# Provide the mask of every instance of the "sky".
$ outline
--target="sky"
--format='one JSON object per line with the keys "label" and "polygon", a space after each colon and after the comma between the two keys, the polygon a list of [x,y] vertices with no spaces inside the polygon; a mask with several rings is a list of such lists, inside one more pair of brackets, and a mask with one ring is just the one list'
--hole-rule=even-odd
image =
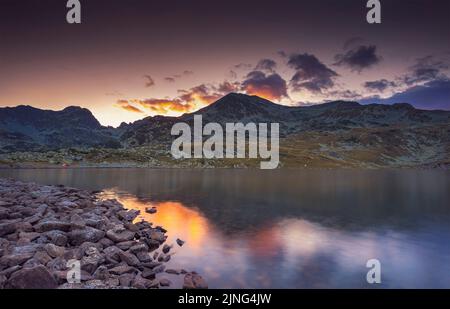
{"label": "sky", "polygon": [[367,24],[366,0],[324,0],[312,1],[290,0],[231,0],[225,1],[183,0],[81,0],[81,24],[67,24],[66,19],[66,0],[0,0],[0,107],[30,105],[38,108],[59,110],[72,105],[87,107],[102,124],[115,126],[157,114],[175,116],[204,107],[231,91],[261,96],[277,103],[293,106],[315,104],[338,99],[357,101],[365,104],[406,102],[423,109],[450,109],[450,17],[450,0],[381,0],[382,24]]}

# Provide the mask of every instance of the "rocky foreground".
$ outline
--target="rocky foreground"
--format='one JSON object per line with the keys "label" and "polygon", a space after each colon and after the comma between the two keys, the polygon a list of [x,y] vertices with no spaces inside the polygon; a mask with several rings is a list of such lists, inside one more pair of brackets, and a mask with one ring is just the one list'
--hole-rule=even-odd
{"label": "rocky foreground", "polygon": [[[12,180],[0,179],[0,288],[19,288],[23,289],[44,288],[134,288],[142,289],[171,286],[171,281],[164,277],[164,273],[184,275],[183,288],[208,288],[202,277],[196,273],[173,269],[166,269],[165,264],[171,257],[170,251],[172,247],[166,244],[166,230],[161,227],[153,227],[148,221],[134,222],[140,211],[126,209],[117,200],[101,200],[96,197],[96,193],[63,186],[43,186],[32,183],[25,183]],[[184,243],[178,240],[178,245]],[[78,265],[80,271],[76,272]]]}

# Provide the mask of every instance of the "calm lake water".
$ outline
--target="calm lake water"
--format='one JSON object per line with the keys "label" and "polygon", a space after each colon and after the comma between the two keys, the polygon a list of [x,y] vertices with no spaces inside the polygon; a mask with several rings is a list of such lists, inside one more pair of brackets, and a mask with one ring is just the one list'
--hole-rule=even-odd
{"label": "calm lake water", "polygon": [[[213,288],[450,288],[450,173],[443,171],[358,171],[278,170],[272,171],[250,170],[163,170],[141,169],[36,169],[32,170],[0,170],[0,177],[8,177],[45,184],[60,184],[92,190],[105,190],[105,196],[117,198],[127,207],[142,210],[142,217],[168,230],[168,243],[174,243],[177,238],[187,241],[183,247],[174,246],[174,255],[169,263],[169,268],[182,268],[200,273]],[[375,258],[381,261],[382,283],[376,286],[366,283],[366,261]],[[146,214],[144,208],[155,205],[159,211],[155,214]],[[167,275],[173,281],[181,280],[181,276]]]}

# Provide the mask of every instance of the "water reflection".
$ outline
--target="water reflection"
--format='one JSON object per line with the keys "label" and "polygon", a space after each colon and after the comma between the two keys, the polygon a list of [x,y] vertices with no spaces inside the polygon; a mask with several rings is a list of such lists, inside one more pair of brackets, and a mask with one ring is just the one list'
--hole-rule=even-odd
{"label": "water reflection", "polygon": [[[174,256],[169,263],[169,267],[198,271],[206,278],[210,287],[227,288],[324,288],[369,287],[365,280],[367,270],[365,266],[367,259],[378,258],[382,264],[382,287],[419,288],[443,287],[450,288],[450,196],[450,176],[447,172],[427,171],[261,171],[218,170],[210,171],[166,170],[100,169],[96,170],[36,170],[0,171],[0,175],[48,184],[62,184],[89,189],[104,189],[106,195],[120,200],[126,207],[141,210],[141,217],[168,230],[168,243],[174,244]],[[145,207],[157,207],[157,214],[145,214]],[[177,238],[187,241],[181,248],[175,244]],[[171,276],[172,281],[181,280]]]}

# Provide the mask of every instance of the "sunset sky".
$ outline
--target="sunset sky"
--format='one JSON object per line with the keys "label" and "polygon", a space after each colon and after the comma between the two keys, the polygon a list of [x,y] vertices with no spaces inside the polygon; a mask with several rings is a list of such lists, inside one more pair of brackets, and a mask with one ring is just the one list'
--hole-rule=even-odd
{"label": "sunset sky", "polygon": [[366,22],[366,0],[322,1],[280,0],[272,1],[238,0],[218,1],[82,0],[82,25],[66,24],[66,0],[0,0],[0,107],[23,105],[59,110],[72,104],[89,108],[102,124],[115,126],[154,114],[177,115],[203,107],[231,91],[259,95],[275,102],[290,105],[310,104],[339,99],[383,103],[408,102],[420,108],[450,110],[450,0],[414,0],[382,1],[382,24],[372,26]]}

